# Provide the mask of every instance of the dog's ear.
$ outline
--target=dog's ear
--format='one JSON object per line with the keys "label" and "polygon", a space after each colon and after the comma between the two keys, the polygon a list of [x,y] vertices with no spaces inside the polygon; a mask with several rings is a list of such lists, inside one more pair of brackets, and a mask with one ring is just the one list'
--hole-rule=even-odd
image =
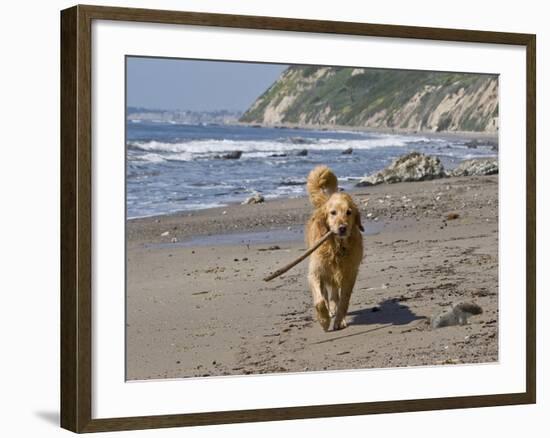
{"label": "dog's ear", "polygon": [[364,228],[362,224],[361,219],[360,212],[358,208],[355,208],[355,221],[360,231],[364,232]]}
{"label": "dog's ear", "polygon": [[326,219],[327,219],[326,213],[323,211],[319,211],[314,217],[312,223],[312,225],[315,229],[316,233],[320,237],[327,233],[329,229]]}

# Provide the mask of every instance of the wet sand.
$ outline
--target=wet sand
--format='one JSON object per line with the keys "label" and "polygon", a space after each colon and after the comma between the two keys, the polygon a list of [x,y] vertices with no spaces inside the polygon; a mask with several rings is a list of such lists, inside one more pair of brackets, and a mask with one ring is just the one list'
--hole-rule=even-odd
{"label": "wet sand", "polygon": [[[363,222],[367,229],[364,237],[365,255],[351,300],[347,329],[325,333],[315,320],[306,279],[307,261],[269,283],[262,281],[264,276],[294,259],[304,251],[303,226],[312,210],[306,198],[270,201],[256,205],[237,205],[182,214],[130,220],[127,225],[127,376],[128,380],[267,373],[493,362],[498,360],[498,176],[451,178],[425,182],[392,184],[358,189],[352,193],[361,207]],[[483,308],[483,314],[470,317],[468,325],[431,329],[428,318],[461,301],[475,302]],[[450,213],[458,213],[458,219],[446,219]]]}

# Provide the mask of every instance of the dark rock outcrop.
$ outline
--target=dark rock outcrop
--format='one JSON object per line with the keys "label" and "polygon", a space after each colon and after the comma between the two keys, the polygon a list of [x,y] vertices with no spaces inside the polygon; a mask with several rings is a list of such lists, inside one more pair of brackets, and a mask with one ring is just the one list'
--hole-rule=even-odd
{"label": "dark rock outcrop", "polygon": [[240,159],[242,155],[242,151],[240,151],[236,150],[238,151],[234,151],[221,155],[216,155],[215,158],[224,159]]}
{"label": "dark rock outcrop", "polygon": [[301,137],[291,137],[290,140],[291,143],[294,144],[305,144],[309,142],[305,139]]}
{"label": "dark rock outcrop", "polygon": [[476,149],[479,147],[489,147],[493,150],[498,150],[498,142],[493,140],[487,139],[474,139],[465,143],[465,147],[472,149]]}

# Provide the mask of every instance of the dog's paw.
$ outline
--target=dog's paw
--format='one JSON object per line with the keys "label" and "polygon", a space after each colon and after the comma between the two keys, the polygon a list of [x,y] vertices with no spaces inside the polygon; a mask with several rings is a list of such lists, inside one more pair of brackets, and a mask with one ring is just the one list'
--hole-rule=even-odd
{"label": "dog's paw", "polygon": [[334,330],[339,330],[344,329],[348,326],[347,325],[345,318],[340,321],[335,321],[334,324]]}
{"label": "dog's paw", "polygon": [[330,318],[328,310],[326,305],[324,301],[321,302],[315,305],[316,310],[317,314],[317,318],[320,324],[324,331],[328,331],[330,323]]}

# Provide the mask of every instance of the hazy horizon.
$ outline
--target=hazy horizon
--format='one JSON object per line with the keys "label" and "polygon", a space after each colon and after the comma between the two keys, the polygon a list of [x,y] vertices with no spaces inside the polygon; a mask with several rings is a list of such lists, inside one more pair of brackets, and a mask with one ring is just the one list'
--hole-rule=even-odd
{"label": "hazy horizon", "polygon": [[214,111],[219,110],[244,111],[275,81],[289,65],[240,62],[134,57],[128,57],[126,75],[127,98],[126,107],[136,107],[153,110],[180,111]]}

